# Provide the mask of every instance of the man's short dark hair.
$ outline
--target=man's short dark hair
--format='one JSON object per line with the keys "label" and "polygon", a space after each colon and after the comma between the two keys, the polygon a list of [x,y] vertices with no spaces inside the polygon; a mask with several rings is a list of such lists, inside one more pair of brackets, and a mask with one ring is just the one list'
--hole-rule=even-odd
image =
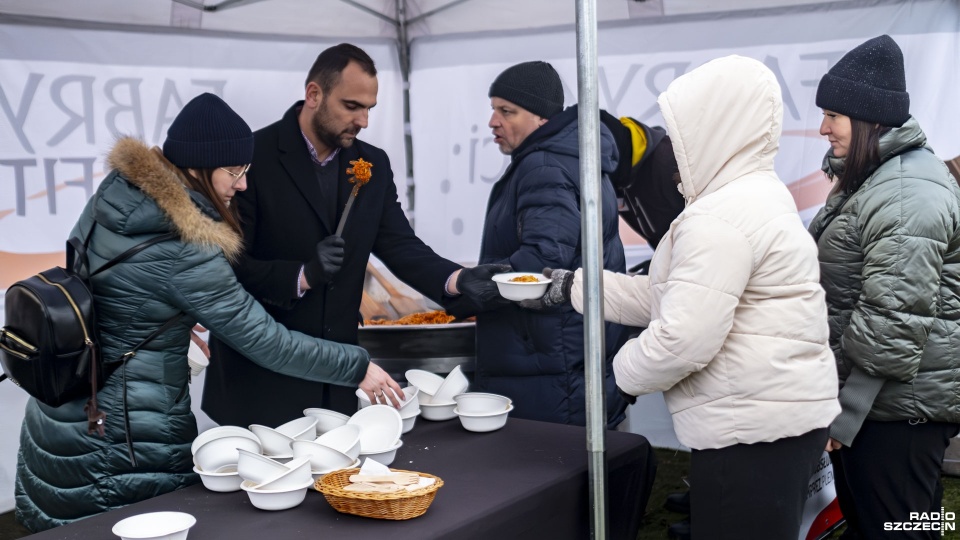
{"label": "man's short dark hair", "polygon": [[377,72],[374,61],[365,51],[354,45],[347,43],[341,43],[325,50],[320,53],[310,70],[305,82],[305,86],[311,82],[318,84],[325,96],[340,82],[342,72],[351,61],[357,63],[364,72],[371,76],[376,76]]}

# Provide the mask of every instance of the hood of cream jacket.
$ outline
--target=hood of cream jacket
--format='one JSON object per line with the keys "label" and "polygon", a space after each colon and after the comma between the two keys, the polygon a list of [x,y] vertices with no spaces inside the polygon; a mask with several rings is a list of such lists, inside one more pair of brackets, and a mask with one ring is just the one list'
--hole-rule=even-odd
{"label": "hood of cream jacket", "polygon": [[[686,206],[657,248],[647,276],[627,276],[604,272],[605,317],[611,321],[648,328],[637,338],[628,342],[615,357],[614,370],[619,388],[634,395],[663,391],[679,440],[689,448],[704,449],[772,441],[827,427],[839,411],[837,375],[830,346],[824,292],[820,285],[816,246],[799,217],[793,198],[772,167],[781,131],[782,110],[781,91],[773,73],[757,60],[732,56],[714,60],[675,80],[658,99],[677,159]],[[582,309],[582,275],[578,271],[572,294],[575,309]]]}

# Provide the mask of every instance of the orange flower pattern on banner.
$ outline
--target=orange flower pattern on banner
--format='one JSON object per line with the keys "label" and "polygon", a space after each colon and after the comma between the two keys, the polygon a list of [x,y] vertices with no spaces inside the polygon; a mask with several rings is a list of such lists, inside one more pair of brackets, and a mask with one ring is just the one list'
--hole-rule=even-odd
{"label": "orange flower pattern on banner", "polygon": [[347,174],[352,175],[348,182],[354,184],[351,194],[352,197],[356,197],[360,187],[369,182],[372,177],[372,163],[367,162],[361,158],[356,160],[352,160],[349,162],[352,166],[346,170]]}

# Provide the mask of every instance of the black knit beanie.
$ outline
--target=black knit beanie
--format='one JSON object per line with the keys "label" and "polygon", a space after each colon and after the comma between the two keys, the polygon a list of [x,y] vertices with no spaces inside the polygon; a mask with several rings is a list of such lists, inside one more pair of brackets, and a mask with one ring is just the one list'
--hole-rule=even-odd
{"label": "black knit beanie", "polygon": [[816,97],[816,106],[856,119],[891,127],[900,127],[909,117],[909,96],[906,90],[903,53],[894,40],[887,34],[869,40],[848,52],[820,81]]}
{"label": "black knit beanie", "polygon": [[251,130],[244,120],[219,97],[209,93],[203,93],[186,104],[167,130],[167,138],[163,145],[163,154],[173,164],[182,168],[210,169],[219,167],[243,165],[252,163],[254,140]]}
{"label": "black knit beanie", "polygon": [[491,85],[488,97],[498,97],[511,102],[542,118],[548,118],[563,110],[564,95],[559,75],[549,63],[541,61],[532,61],[518,64],[508,68],[499,75]]}

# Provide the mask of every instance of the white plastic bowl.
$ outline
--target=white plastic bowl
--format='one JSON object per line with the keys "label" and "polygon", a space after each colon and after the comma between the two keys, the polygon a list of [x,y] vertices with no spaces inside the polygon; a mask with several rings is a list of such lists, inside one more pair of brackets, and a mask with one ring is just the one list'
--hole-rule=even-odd
{"label": "white plastic bowl", "polygon": [[392,448],[375,452],[371,452],[367,453],[361,452],[360,457],[361,460],[368,458],[378,462],[384,465],[389,466],[395,459],[397,450],[402,446],[402,441],[398,440]]}
{"label": "white plastic bowl", "polygon": [[311,477],[310,458],[304,457],[302,458],[295,458],[287,464],[287,471],[282,472],[276,476],[267,479],[263,482],[257,485],[257,489],[272,490],[284,490],[291,489],[299,485]]}
{"label": "white plastic bowl", "polygon": [[305,416],[317,418],[318,422],[316,428],[317,434],[319,435],[338,427],[346,424],[350,417],[335,411],[319,408],[309,408],[302,411]]}
{"label": "white plastic bowl", "polygon": [[469,381],[462,371],[460,366],[456,365],[445,378],[441,386],[433,396],[432,403],[448,403],[453,401],[454,396],[466,392],[469,386]]}
{"label": "white plastic bowl", "polygon": [[251,431],[257,436],[262,446],[262,451],[264,455],[274,457],[291,455],[292,451],[290,445],[295,438],[283,434],[270,427],[257,424],[249,425]]}
{"label": "white plastic bowl", "polygon": [[236,465],[223,468],[221,472],[206,472],[195,466],[193,470],[200,476],[203,484],[209,490],[219,492],[232,492],[240,490],[240,483],[244,480],[237,471]]}
{"label": "white plastic bowl", "polygon": [[424,419],[434,421],[440,421],[449,420],[454,418],[458,415],[453,411],[456,407],[456,402],[451,401],[448,403],[421,403],[421,415]]}
{"label": "white plastic bowl", "polygon": [[403,425],[402,432],[403,434],[407,433],[413,429],[417,416],[419,416],[421,412],[419,408],[414,411],[409,411],[405,413],[401,413],[401,416]]}
{"label": "white plastic bowl", "polygon": [[123,519],[114,525],[112,532],[123,540],[186,540],[189,529],[197,522],[193,515],[181,512],[153,512],[133,516]]}
{"label": "white plastic bowl", "polygon": [[197,438],[193,441],[191,448],[191,453],[195,454],[198,448],[209,441],[227,436],[238,436],[245,437],[258,442],[260,441],[252,432],[244,428],[236,426],[217,426],[200,433]]}
{"label": "white plastic bowl", "polygon": [[239,450],[239,460],[237,464],[237,470],[240,476],[245,480],[250,480],[258,484],[262,483],[269,478],[276,476],[288,469],[286,465],[266,456],[244,450]]}
{"label": "white plastic bowl", "polygon": [[319,470],[312,470],[311,473],[314,480],[316,480],[328,473],[343,469],[347,469],[360,468],[361,464],[361,460],[359,458],[349,465],[350,466],[344,467],[331,469]]}
{"label": "white plastic bowl", "polygon": [[[552,280],[540,274],[529,272],[511,272],[507,273],[494,275],[491,279],[496,283],[499,292],[502,297],[509,300],[517,301],[531,299],[536,299],[542,297],[545,293]],[[537,278],[538,282],[515,282],[510,280],[521,276],[532,276]]]}
{"label": "white plastic bowl", "polygon": [[505,396],[487,393],[472,392],[474,393],[463,393],[454,397],[454,400],[457,404],[457,408],[461,414],[481,414],[502,412],[512,405],[512,400]]}
{"label": "white plastic bowl", "polygon": [[252,452],[261,452],[260,442],[243,436],[229,435],[213,439],[199,446],[193,457],[194,464],[204,471],[216,471],[227,465],[235,465],[239,459],[238,449],[243,449]]}
{"label": "white plastic bowl", "polygon": [[360,435],[360,452],[374,452],[388,450],[398,441],[402,432],[402,420],[398,411],[391,406],[381,405],[371,405],[370,407],[364,408],[353,415],[348,421],[348,425],[357,425],[361,428]]}
{"label": "white plastic bowl", "polygon": [[324,445],[343,453],[355,460],[358,457],[360,449],[360,435],[361,429],[359,425],[348,424],[334,429],[318,437],[314,442]]}
{"label": "white plastic bowl", "polygon": [[512,404],[505,410],[500,412],[480,414],[475,414],[463,413],[456,409],[454,411],[459,417],[462,425],[466,430],[474,432],[488,432],[497,430],[503,427],[507,420],[509,412],[513,410]]}
{"label": "white plastic bowl", "polygon": [[287,422],[275,428],[277,432],[292,438],[300,440],[312,440],[317,437],[316,426],[319,420],[314,417],[305,416],[300,418]]}
{"label": "white plastic bowl", "polygon": [[244,481],[241,485],[241,489],[247,492],[249,498],[252,504],[257,508],[271,511],[282,510],[293,508],[301,504],[305,498],[307,490],[314,484],[314,480],[311,475],[309,481],[302,482],[302,485],[293,487],[288,489],[272,490],[260,489],[253,483],[249,481]]}
{"label": "white plastic bowl", "polygon": [[[409,386],[402,389],[404,395],[404,399],[400,400],[401,405],[398,409],[402,414],[404,410],[408,410],[417,409],[419,404],[418,395],[420,390],[415,386]],[[359,400],[361,409],[367,407],[372,404],[363,390],[358,388],[355,393]],[[377,404],[393,406],[392,402],[388,399],[384,398],[380,398]]]}
{"label": "white plastic bowl", "polygon": [[405,372],[405,377],[408,382],[419,389],[421,396],[421,402],[423,402],[423,394],[427,394],[431,397],[434,396],[444,381],[443,377],[428,371],[417,369],[410,369]]}
{"label": "white plastic bowl", "polygon": [[305,458],[309,460],[311,470],[321,470],[345,468],[356,459],[340,451],[323,444],[312,441],[294,441],[292,444],[294,459],[301,458]]}

